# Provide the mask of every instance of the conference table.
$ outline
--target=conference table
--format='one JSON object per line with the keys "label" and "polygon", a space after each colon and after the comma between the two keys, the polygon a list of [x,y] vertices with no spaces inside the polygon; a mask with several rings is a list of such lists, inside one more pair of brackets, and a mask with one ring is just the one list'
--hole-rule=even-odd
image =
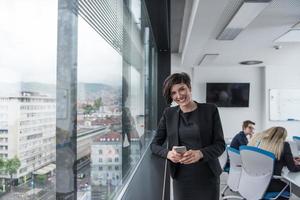
{"label": "conference table", "polygon": [[282,174],[282,177],[292,183],[296,186],[300,188],[300,172],[286,172]]}
{"label": "conference table", "polygon": [[282,177],[286,180],[292,183],[292,192],[299,197],[300,197],[300,172],[291,172],[287,170],[289,169],[285,168],[283,170]]}

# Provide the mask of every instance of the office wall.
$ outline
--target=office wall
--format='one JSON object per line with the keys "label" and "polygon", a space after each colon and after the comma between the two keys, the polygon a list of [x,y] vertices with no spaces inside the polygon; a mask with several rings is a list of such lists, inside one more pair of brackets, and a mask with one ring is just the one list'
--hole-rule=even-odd
{"label": "office wall", "polygon": [[190,75],[192,79],[193,92],[193,98],[198,101],[205,102],[206,89],[205,82],[250,82],[250,104],[249,108],[219,108],[224,130],[225,137],[232,137],[235,133],[241,129],[241,124],[244,119],[250,119],[256,121],[256,132],[263,130],[272,126],[283,126],[288,130],[289,138],[295,135],[300,135],[300,121],[269,121],[269,89],[300,89],[300,68],[296,65],[266,66],[268,67],[248,67],[238,66],[234,67],[218,66],[196,67],[192,68],[181,65],[180,57],[176,54],[172,54],[171,57],[171,69],[172,73],[184,71]]}
{"label": "office wall", "polygon": [[265,78],[265,71],[264,67],[243,67],[239,66],[233,67],[217,67],[213,66],[201,67],[192,67],[194,68],[183,66],[181,64],[180,59],[177,54],[172,54],[171,57],[171,69],[172,73],[177,72],[184,72],[188,73],[191,77],[192,81],[192,91],[193,99],[199,102],[206,102],[206,82],[250,82],[250,94],[249,107],[243,108],[224,108],[220,107],[219,111],[223,127],[224,136],[230,138],[234,136],[238,132],[241,130],[242,122],[248,119],[253,120],[256,124],[256,131],[261,131],[263,128],[263,122],[265,110]]}
{"label": "office wall", "polygon": [[269,121],[269,89],[293,89],[300,88],[300,68],[296,66],[271,66],[258,68],[244,67],[209,67],[187,68],[180,67],[179,63],[173,62],[172,65],[172,73],[183,71],[191,75],[193,88],[193,98],[198,101],[205,102],[205,96],[206,92],[205,83],[208,82],[250,82],[250,104],[249,108],[219,108],[224,130],[225,137],[232,137],[240,128],[241,124],[244,119],[253,119],[256,123],[256,132],[263,130],[272,126],[284,126],[288,131],[288,136],[290,140],[295,135],[300,135],[300,121]]}
{"label": "office wall", "polygon": [[285,127],[288,131],[288,137],[290,138],[295,135],[300,135],[300,122],[298,121],[270,121],[269,118],[269,90],[272,89],[299,89],[300,87],[300,70],[299,66],[294,65],[296,66],[269,66],[266,68],[265,89],[265,98],[266,106],[265,110],[266,114],[264,116],[264,121],[263,123],[265,127],[268,127],[278,125]]}
{"label": "office wall", "polygon": [[248,119],[253,120],[256,124],[256,130],[259,131],[262,129],[262,118],[263,120],[262,112],[264,109],[264,104],[261,102],[264,102],[264,87],[264,68],[260,67],[242,67],[239,66],[235,67],[200,67],[194,68],[193,73],[193,88],[192,93],[194,99],[200,102],[206,102],[206,82],[250,82],[250,92],[249,107],[241,108],[230,108],[220,107],[219,110],[223,126],[223,129],[225,137],[233,137],[237,132],[241,130],[241,126],[243,121]]}
{"label": "office wall", "polygon": [[181,57],[177,54],[172,53],[171,56],[171,73],[177,73],[184,72],[190,75],[191,76],[192,76],[193,68],[185,66],[182,66],[181,63]]}

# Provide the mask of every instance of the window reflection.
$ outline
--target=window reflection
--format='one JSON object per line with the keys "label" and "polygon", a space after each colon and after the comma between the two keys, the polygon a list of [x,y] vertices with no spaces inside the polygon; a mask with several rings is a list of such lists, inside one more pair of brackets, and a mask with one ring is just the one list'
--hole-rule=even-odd
{"label": "window reflection", "polygon": [[122,60],[122,56],[113,48],[93,29],[83,20],[79,17],[78,34],[78,84],[77,107],[77,158],[78,162],[77,166],[78,172],[77,179],[78,193],[78,197],[86,195],[91,199],[107,199],[119,184],[121,184],[122,170],[122,158],[121,154],[122,150],[122,125],[121,88]]}
{"label": "window reflection", "polygon": [[[108,29],[104,23],[96,28],[89,25],[94,22],[88,17],[83,20],[79,16],[78,51],[78,93],[77,104],[78,108],[77,121],[77,145],[78,175],[77,181],[78,189],[78,198],[85,196],[90,199],[113,199],[118,193],[139,161],[145,148],[147,135],[145,131],[145,111],[151,104],[145,105],[145,93],[152,94],[151,90],[145,87],[150,87],[155,80],[154,76],[155,63],[151,60],[155,47],[151,43],[147,19],[142,20],[141,16],[144,11],[140,0],[134,1],[117,1],[109,8],[116,13],[116,18],[123,27],[111,26],[121,28],[115,32],[122,33],[122,40],[118,37],[118,44],[122,43],[120,48],[115,48],[115,43],[109,40],[116,35],[99,34],[103,24]],[[112,2],[102,1],[103,5],[109,6]],[[90,5],[82,3],[82,8]],[[99,8],[99,12],[107,11]],[[151,75],[154,79],[147,78]],[[124,11],[119,13],[120,9]],[[106,33],[110,33],[109,29]]]}

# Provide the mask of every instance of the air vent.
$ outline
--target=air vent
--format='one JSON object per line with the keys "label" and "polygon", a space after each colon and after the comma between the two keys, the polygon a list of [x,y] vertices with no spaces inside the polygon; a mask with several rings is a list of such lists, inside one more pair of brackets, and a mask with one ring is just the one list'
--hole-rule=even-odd
{"label": "air vent", "polygon": [[236,38],[238,34],[252,22],[269,4],[271,0],[245,0],[244,2],[231,19],[223,30],[219,35],[216,40],[232,40]]}

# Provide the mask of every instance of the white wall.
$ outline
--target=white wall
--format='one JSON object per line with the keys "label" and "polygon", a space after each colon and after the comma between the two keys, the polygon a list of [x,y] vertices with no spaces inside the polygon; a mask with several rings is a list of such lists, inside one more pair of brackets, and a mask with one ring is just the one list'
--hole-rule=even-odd
{"label": "white wall", "polygon": [[269,66],[266,68],[265,89],[265,99],[266,105],[267,105],[265,109],[266,113],[264,116],[264,120],[263,122],[265,127],[278,126],[282,126],[286,128],[288,132],[288,137],[290,138],[293,136],[299,136],[300,134],[300,122],[298,121],[270,121],[269,118],[269,90],[272,89],[300,89],[300,67],[295,65],[296,66]]}
{"label": "white wall", "polygon": [[192,77],[193,69],[193,68],[185,66],[182,66],[181,62],[181,58],[179,54],[171,54],[171,73],[177,73],[184,72],[190,75],[190,77]]}
{"label": "white wall", "polygon": [[256,123],[256,130],[262,130],[262,122],[263,118],[261,113],[264,108],[263,102],[264,84],[263,78],[264,74],[264,67],[242,67],[200,67],[194,68],[193,73],[193,78],[192,93],[194,99],[200,102],[206,102],[206,82],[249,82],[250,84],[249,107],[237,108],[228,108],[220,107],[219,110],[222,122],[225,137],[232,137],[238,132],[242,129],[242,122],[249,119]]}
{"label": "white wall", "polygon": [[212,66],[202,67],[197,67],[193,68],[181,65],[180,55],[172,54],[171,61],[172,65],[171,69],[172,73],[179,72],[186,72],[192,77],[192,91],[194,99],[200,102],[206,102],[206,82],[250,82],[250,99],[248,108],[219,108],[221,118],[225,137],[233,137],[241,128],[242,122],[247,119],[252,120],[256,122],[256,132],[264,130],[272,126],[284,126],[288,131],[288,137],[291,138],[296,135],[300,135],[300,121],[269,121],[269,89],[300,89],[300,67],[296,65],[290,66],[278,66],[256,67],[246,67],[240,66],[232,67],[220,66],[216,67]]}
{"label": "white wall", "polygon": [[255,67],[243,67],[239,66],[233,67],[216,67],[212,66],[204,67],[194,67],[194,68],[183,66],[181,64],[180,56],[176,54],[171,54],[171,61],[172,67],[171,69],[172,73],[179,72],[184,72],[188,73],[191,77],[192,81],[192,91],[193,99],[197,101],[202,103],[206,102],[206,82],[250,82],[250,94],[249,107],[245,108],[224,108],[220,107],[219,110],[224,132],[224,136],[229,138],[234,136],[238,132],[241,130],[242,122],[247,119],[252,120],[256,123],[256,130],[260,132],[263,128],[263,114],[261,114],[265,112],[265,101],[264,88],[265,80],[264,82],[265,70],[263,67],[259,68]]}

